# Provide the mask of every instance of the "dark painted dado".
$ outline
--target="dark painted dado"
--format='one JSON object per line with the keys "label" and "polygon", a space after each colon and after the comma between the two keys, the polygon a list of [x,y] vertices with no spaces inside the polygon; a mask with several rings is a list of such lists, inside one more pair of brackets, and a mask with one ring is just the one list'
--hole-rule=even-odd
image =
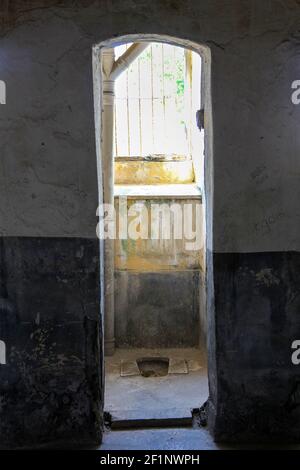
{"label": "dark painted dado", "polygon": [[68,238],[1,238],[0,243],[1,277],[0,320],[0,339],[6,341],[7,353],[7,364],[0,366],[0,441],[2,446],[13,441],[14,446],[68,439],[93,442],[99,442],[101,437],[101,390],[102,376],[99,352],[99,340],[101,333],[99,305],[99,240]]}
{"label": "dark painted dado", "polygon": [[[217,440],[247,441],[273,438],[295,440],[300,440],[300,366],[293,365],[291,359],[292,352],[291,345],[295,339],[300,339],[300,253],[296,252],[281,253],[213,254],[216,344],[215,349],[215,365],[211,361],[212,370],[210,418]],[[213,374],[216,368],[219,375]],[[219,418],[214,420],[215,412]]]}
{"label": "dark painted dado", "polygon": [[[1,418],[0,423],[1,446],[11,442],[13,436],[16,445],[63,440],[98,442],[101,438],[101,397],[102,381],[99,347],[101,328],[99,321],[99,240],[40,238],[1,238],[1,288],[0,337],[7,343],[7,365],[0,367]],[[218,254],[212,255],[214,272],[214,303],[210,302],[208,342],[213,336],[210,331],[215,327],[215,351],[209,351],[210,396],[209,421],[217,439],[222,441],[259,440],[272,437],[291,440],[300,438],[300,368],[291,363],[291,344],[294,339],[300,339],[300,294],[300,254],[295,252],[283,253]],[[154,308],[159,299],[159,288],[151,301]],[[152,331],[147,326],[145,336]]]}

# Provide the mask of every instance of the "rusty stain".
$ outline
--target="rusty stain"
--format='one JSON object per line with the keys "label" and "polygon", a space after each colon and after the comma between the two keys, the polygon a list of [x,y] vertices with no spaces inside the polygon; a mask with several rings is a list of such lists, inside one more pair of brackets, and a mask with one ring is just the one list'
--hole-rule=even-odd
{"label": "rusty stain", "polygon": [[[115,239],[115,269],[123,271],[147,272],[174,271],[197,270],[205,271],[205,251],[203,247],[201,250],[189,250],[185,248],[188,241],[184,236],[182,239],[172,239],[173,225],[171,227],[171,239],[151,239],[151,227],[150,216],[148,222],[149,232],[149,239],[138,238],[137,240],[127,239]],[[138,201],[135,198],[127,200],[127,210]],[[175,201],[182,205],[185,203],[199,204],[193,200]],[[158,203],[150,198],[145,201],[147,208],[150,208],[152,203]],[[168,199],[162,199],[160,202],[167,205],[170,201]],[[118,213],[118,202],[116,199],[115,203],[116,213]],[[129,224],[131,219],[129,216],[128,222]],[[117,234],[118,232],[118,224],[117,226]]]}
{"label": "rusty stain", "polygon": [[179,183],[183,184],[188,183],[193,183],[195,178],[194,174],[193,165],[191,160],[185,161],[163,162],[159,161],[143,162],[135,161],[115,162],[115,184],[166,184]]}

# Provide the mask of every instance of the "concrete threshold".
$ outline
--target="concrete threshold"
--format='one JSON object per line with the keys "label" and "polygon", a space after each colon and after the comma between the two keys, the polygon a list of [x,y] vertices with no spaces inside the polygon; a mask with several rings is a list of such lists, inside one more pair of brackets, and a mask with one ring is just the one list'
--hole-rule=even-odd
{"label": "concrete threshold", "polygon": [[114,430],[144,428],[181,427],[191,427],[193,422],[192,411],[191,409],[184,409],[172,408],[170,409],[142,410],[121,410],[110,413],[110,426],[112,430]]}

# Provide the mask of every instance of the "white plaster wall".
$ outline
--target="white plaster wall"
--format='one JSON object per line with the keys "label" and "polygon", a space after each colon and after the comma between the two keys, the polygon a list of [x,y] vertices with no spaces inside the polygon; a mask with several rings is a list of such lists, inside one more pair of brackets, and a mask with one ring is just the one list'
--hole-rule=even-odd
{"label": "white plaster wall", "polygon": [[32,236],[95,237],[97,190],[93,116],[92,45],[108,38],[124,34],[145,32],[172,35],[208,45],[212,53],[213,146],[214,153],[213,198],[213,250],[220,252],[239,252],[299,250],[299,209],[300,139],[299,134],[300,108],[291,103],[291,82],[300,78],[300,7],[295,0],[211,1],[116,1],[112,2],[96,1],[85,7],[42,9],[22,12],[22,2],[15,2],[19,9],[10,23],[4,21],[0,38],[0,77],[7,85],[7,104],[0,106],[0,234],[8,236]]}
{"label": "white plaster wall", "polygon": [[22,25],[0,40],[0,76],[5,80],[7,87],[7,104],[0,109],[0,139],[1,145],[0,180],[0,234],[7,236],[79,236],[90,237],[95,236],[97,199],[97,186],[92,73],[92,40],[86,37],[73,22],[64,20],[47,13],[44,20]]}

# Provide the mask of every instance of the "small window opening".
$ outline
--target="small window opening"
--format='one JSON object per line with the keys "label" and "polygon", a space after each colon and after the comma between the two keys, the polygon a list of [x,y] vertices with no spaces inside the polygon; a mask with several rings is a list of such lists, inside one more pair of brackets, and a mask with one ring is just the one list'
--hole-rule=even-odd
{"label": "small window opening", "polygon": [[[115,81],[114,134],[115,184],[192,184],[200,182],[201,152],[203,145],[203,140],[196,123],[196,113],[200,107],[200,93],[199,78],[201,74],[201,57],[191,50],[164,43],[150,43],[146,48]],[[133,46],[129,43],[114,48],[116,61]]]}

